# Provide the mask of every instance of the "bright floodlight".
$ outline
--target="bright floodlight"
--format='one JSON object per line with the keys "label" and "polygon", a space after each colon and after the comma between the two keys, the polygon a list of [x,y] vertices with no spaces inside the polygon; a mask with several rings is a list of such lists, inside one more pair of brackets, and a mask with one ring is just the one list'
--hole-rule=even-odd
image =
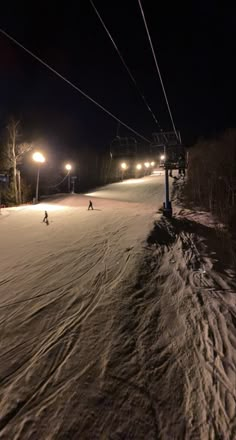
{"label": "bright floodlight", "polygon": [[40,163],[44,163],[45,161],[45,157],[39,152],[35,152],[33,155],[33,160]]}
{"label": "bright floodlight", "polygon": [[137,170],[141,170],[142,169],[142,165],[141,164],[137,164],[136,166]]}
{"label": "bright floodlight", "polygon": [[160,158],[161,160],[165,160],[165,155],[161,155]]}
{"label": "bright floodlight", "polygon": [[146,168],[149,168],[150,167],[150,163],[149,162],[145,162],[144,164]]}
{"label": "bright floodlight", "polygon": [[65,167],[67,171],[71,171],[72,167],[71,164],[66,164]]}
{"label": "bright floodlight", "polygon": [[121,168],[124,170],[128,169],[127,168],[127,164],[124,162],[122,163],[121,164]]}
{"label": "bright floodlight", "polygon": [[153,160],[151,163],[151,166],[154,166],[155,164],[155,162]]}

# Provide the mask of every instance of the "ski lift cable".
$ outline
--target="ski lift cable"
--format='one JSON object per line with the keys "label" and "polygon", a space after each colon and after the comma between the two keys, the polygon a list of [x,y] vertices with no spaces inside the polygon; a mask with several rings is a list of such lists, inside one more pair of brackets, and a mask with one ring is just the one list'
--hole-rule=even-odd
{"label": "ski lift cable", "polygon": [[141,0],[138,0],[139,5],[143,19],[147,34],[150,45],[154,59],[156,67],[159,77],[164,95],[168,110],[172,124],[177,140],[179,140],[179,138],[174,122],[172,114],[168,100],[164,85],[161,74],[159,66],[157,62],[157,60],[153,46],[149,31],[145,17],[141,2]]}
{"label": "ski lift cable", "polygon": [[70,171],[68,171],[68,172],[65,176],[60,182],[55,185],[50,185],[49,188],[54,188],[61,185],[66,179],[69,175]]}
{"label": "ski lift cable", "polygon": [[47,63],[40,58],[31,51],[24,46],[18,41],[2,29],[0,27],[0,32],[5,36],[12,41],[30,55],[60,78],[81,94],[111,117],[129,130],[131,131],[139,137],[149,143],[151,141],[139,133],[116,116],[83,91],[73,83],[64,76],[61,74]]}
{"label": "ski lift cable", "polygon": [[153,111],[148,103],[146,98],[139,87],[134,77],[126,63],[121,53],[114,40],[104,22],[102,18],[94,4],[92,0],[90,0],[90,2],[102,25],[110,39],[120,58],[124,66],[135,86],[137,90],[144,102],[148,110],[151,114],[153,119],[160,129],[161,129],[160,123],[158,121]]}

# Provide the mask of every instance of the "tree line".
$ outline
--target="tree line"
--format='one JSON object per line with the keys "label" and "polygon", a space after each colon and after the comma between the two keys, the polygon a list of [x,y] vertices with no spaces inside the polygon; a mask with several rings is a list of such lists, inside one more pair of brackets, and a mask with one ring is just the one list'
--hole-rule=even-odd
{"label": "tree line", "polygon": [[188,178],[185,187],[185,195],[188,201],[192,203],[196,206],[202,207],[208,210],[227,226],[236,234],[236,130],[229,130],[217,138],[209,140],[199,140],[193,147],[189,149],[188,162]]}
{"label": "tree line", "polygon": [[[34,194],[35,179],[33,180],[23,163],[26,162],[27,155],[33,148],[33,142],[26,142],[20,121],[12,117],[1,134],[0,145],[0,203],[10,206],[32,201]],[[102,151],[98,152],[95,147],[87,145],[78,151],[78,153],[74,158],[74,167],[73,174],[77,175],[75,187],[76,192],[82,192],[95,187],[120,180],[121,176],[120,164],[120,160],[112,159],[106,145]],[[63,180],[64,174],[58,163],[47,163],[41,170],[45,172],[40,182],[41,190],[41,194],[45,195],[57,192],[68,192],[67,180]],[[8,176],[8,184],[1,182],[1,174]],[[56,183],[61,181],[63,181],[62,185]]]}
{"label": "tree line", "polygon": [[32,148],[32,144],[28,142],[23,141],[20,125],[20,121],[13,118],[11,118],[8,123],[2,140],[0,146],[0,173],[3,173],[9,176],[9,185],[2,185],[0,181],[1,189],[1,203],[15,204],[19,204],[25,201],[26,189],[26,185],[24,179],[22,181],[19,165],[22,164],[24,157]]}

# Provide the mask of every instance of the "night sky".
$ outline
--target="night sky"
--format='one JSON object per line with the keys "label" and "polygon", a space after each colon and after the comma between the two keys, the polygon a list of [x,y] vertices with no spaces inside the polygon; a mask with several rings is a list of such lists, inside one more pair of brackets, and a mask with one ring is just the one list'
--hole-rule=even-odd
{"label": "night sky", "polygon": [[[202,2],[188,2],[188,6],[173,6],[173,2],[159,2],[155,0],[142,0],[143,6],[176,126],[181,132],[183,141],[188,144],[203,136],[211,136],[235,125],[234,71],[233,66],[235,55],[235,12],[224,2],[218,3],[214,1]],[[151,133],[158,130],[151,116],[137,92],[108,37],[88,0],[79,0],[76,6],[71,2],[63,2],[64,6],[59,6],[59,2],[32,2],[23,8],[22,2],[4,2],[1,6],[0,27],[7,32],[125,122],[146,137],[151,138]],[[117,123],[1,34],[0,35],[1,69],[0,94],[0,123],[3,128],[9,116],[13,114],[21,119],[27,136],[33,139],[42,139],[53,151],[68,157],[88,144],[99,151],[108,147],[117,130]],[[95,4],[141,89],[164,130],[171,130],[171,125],[137,0],[113,1],[93,0]],[[120,136],[130,135],[125,128],[120,128]]]}

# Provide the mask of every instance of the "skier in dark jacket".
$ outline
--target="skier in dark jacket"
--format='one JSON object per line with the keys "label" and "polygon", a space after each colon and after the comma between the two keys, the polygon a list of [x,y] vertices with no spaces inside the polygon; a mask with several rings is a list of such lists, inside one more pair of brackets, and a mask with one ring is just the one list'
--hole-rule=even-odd
{"label": "skier in dark jacket", "polygon": [[183,155],[181,155],[178,160],[178,172],[180,177],[181,175],[185,176],[185,168],[186,164],[185,163],[185,159]]}
{"label": "skier in dark jacket", "polygon": [[90,200],[89,200],[88,210],[93,209],[91,210],[95,209],[93,207],[92,201]]}
{"label": "skier in dark jacket", "polygon": [[45,209],[44,219],[43,217],[43,222],[45,222],[48,226],[49,223],[48,218],[48,214],[46,210]]}

